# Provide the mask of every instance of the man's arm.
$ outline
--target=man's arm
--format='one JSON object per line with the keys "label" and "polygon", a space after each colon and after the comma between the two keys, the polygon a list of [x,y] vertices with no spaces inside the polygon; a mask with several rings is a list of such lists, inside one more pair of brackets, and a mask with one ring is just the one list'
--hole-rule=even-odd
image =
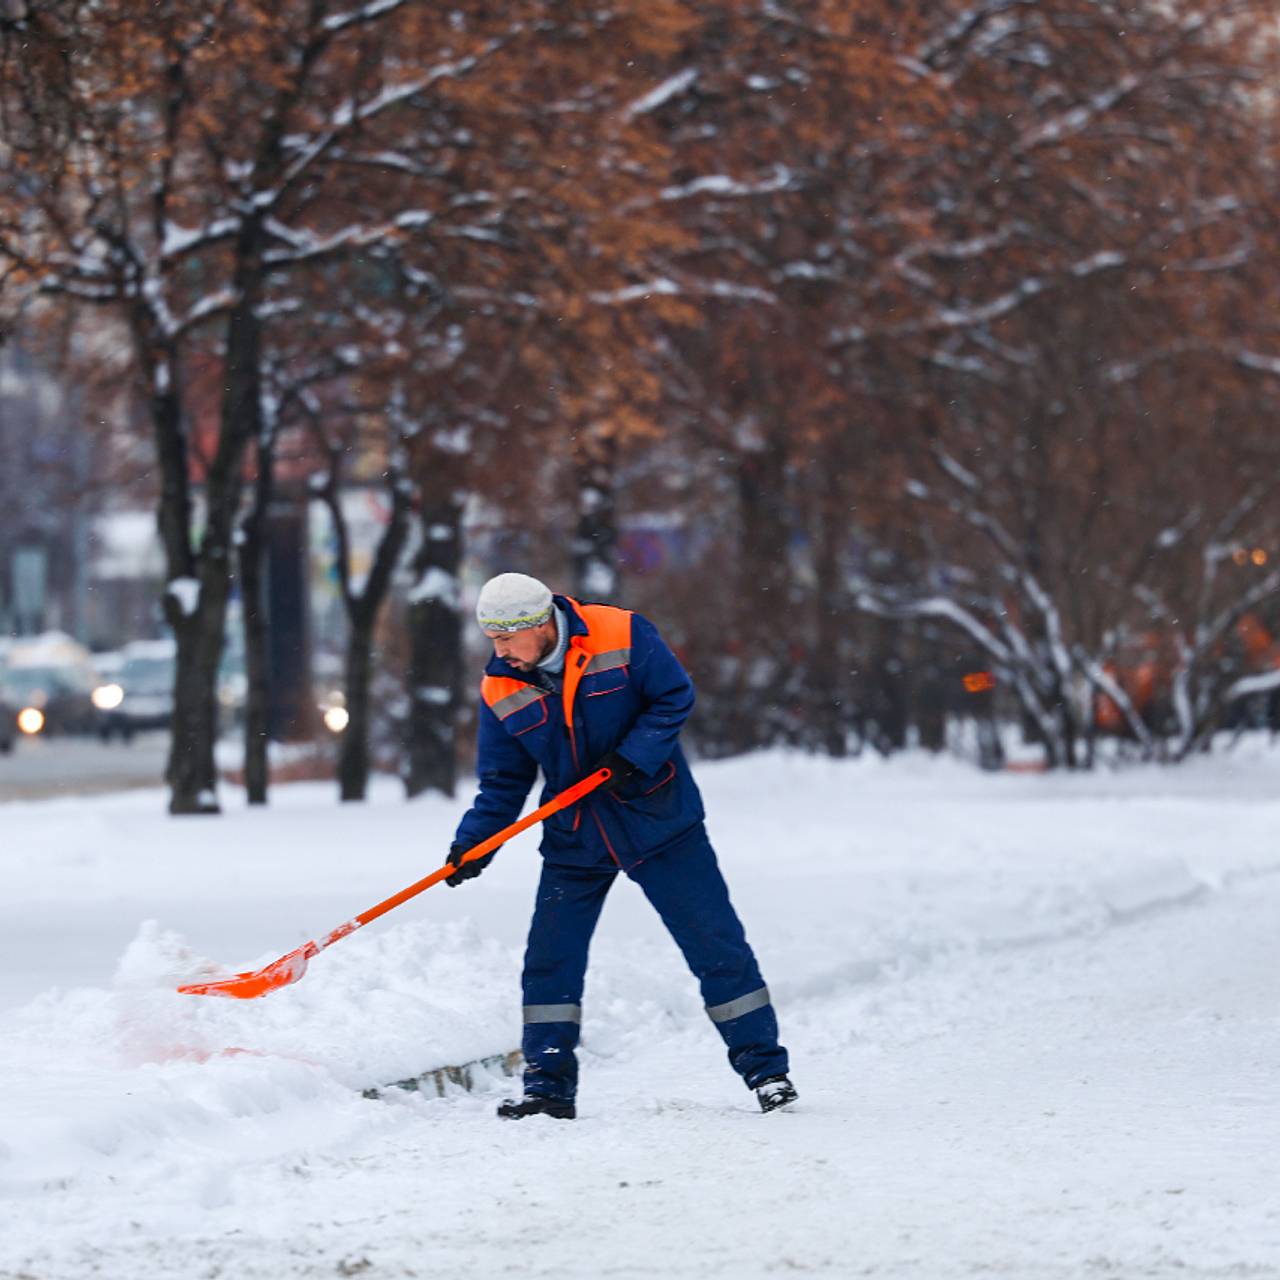
{"label": "man's arm", "polygon": [[499,719],[481,698],[478,723],[477,767],[479,790],[475,801],[460,823],[454,839],[455,844],[470,849],[517,819],[537,775],[538,764],[521,745],[503,729]]}
{"label": "man's arm", "polygon": [[646,775],[655,776],[670,757],[681,729],[693,707],[695,699],[692,682],[653,624],[638,614],[633,616],[631,646],[631,677],[645,701],[645,705],[632,727],[618,744],[617,751]]}

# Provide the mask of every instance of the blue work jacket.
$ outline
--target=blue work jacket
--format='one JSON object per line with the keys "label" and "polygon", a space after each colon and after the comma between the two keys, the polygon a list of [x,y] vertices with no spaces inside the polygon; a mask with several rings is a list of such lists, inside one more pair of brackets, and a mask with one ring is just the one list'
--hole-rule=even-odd
{"label": "blue work jacket", "polygon": [[458,827],[455,841],[469,849],[517,819],[540,768],[545,780],[541,804],[575,783],[615,749],[639,771],[615,794],[594,793],[545,821],[540,852],[558,865],[632,868],[646,858],[676,844],[705,818],[702,801],[677,737],[695,702],[692,682],[653,624],[639,614],[605,605],[584,605],[564,596],[553,597],[569,624],[563,691],[556,695],[496,656],[488,663],[482,683],[478,730],[478,796]]}

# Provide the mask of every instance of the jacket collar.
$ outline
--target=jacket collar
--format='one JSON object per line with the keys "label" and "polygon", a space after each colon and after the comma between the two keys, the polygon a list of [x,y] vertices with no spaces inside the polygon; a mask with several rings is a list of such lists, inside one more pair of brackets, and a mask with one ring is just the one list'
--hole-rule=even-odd
{"label": "jacket collar", "polygon": [[588,634],[589,628],[579,613],[575,603],[568,597],[560,595],[553,595],[553,603],[564,610],[568,623],[568,631],[571,641],[574,636],[584,636]]}

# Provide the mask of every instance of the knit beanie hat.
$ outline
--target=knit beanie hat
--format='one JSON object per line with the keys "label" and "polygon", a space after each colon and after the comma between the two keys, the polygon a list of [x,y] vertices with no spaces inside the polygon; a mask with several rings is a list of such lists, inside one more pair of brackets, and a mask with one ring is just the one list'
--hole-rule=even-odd
{"label": "knit beanie hat", "polygon": [[552,594],[549,588],[537,579],[521,573],[504,573],[490,579],[481,589],[476,606],[476,616],[481,628],[487,631],[513,632],[537,626],[548,621],[552,610]]}

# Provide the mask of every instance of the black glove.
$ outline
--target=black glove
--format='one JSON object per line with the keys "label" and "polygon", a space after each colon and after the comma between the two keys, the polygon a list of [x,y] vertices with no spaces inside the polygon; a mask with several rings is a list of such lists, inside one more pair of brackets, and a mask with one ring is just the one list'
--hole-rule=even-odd
{"label": "black glove", "polygon": [[627,789],[627,785],[643,776],[642,771],[633,763],[615,750],[599,761],[591,772],[607,767],[611,772],[611,777],[600,785],[596,790],[601,793],[614,794]]}
{"label": "black glove", "polygon": [[468,850],[469,846],[456,843],[452,845],[446,861],[459,869],[445,879],[445,883],[451,887],[456,887],[465,881],[479,876],[492,860],[499,850],[495,850],[484,857],[463,863],[461,861],[462,857]]}

